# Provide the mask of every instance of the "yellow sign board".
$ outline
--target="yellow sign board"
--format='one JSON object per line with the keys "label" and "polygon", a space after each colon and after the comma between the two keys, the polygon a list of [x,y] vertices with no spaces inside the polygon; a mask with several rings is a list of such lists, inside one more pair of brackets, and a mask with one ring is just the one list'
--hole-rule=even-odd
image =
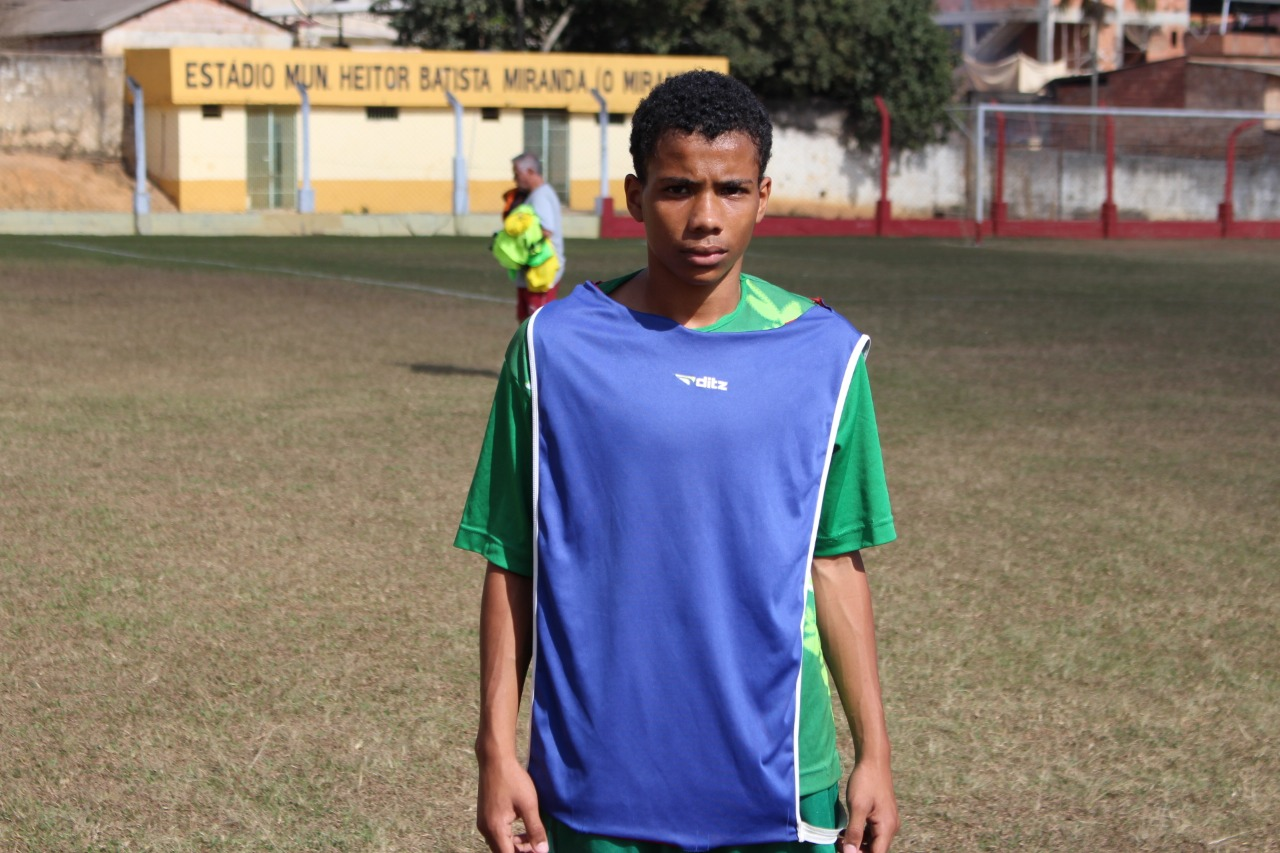
{"label": "yellow sign board", "polygon": [[297,50],[214,48],[176,48],[126,51],[126,72],[142,86],[147,104],[218,104],[279,105],[300,103],[299,85],[304,86],[313,106],[446,107],[450,93],[466,108],[494,107],[566,109],[572,112],[598,112],[600,107],[591,90],[597,91],[611,112],[630,113],[653,86],[670,76],[696,68],[728,72],[728,59],[721,57],[472,52]]}

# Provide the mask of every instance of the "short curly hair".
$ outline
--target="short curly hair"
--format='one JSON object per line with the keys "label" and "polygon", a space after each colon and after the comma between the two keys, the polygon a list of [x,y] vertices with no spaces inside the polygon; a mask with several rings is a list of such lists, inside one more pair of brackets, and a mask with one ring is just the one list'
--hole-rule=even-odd
{"label": "short curly hair", "polygon": [[630,148],[635,174],[643,183],[646,179],[648,161],[655,155],[658,143],[665,134],[673,130],[688,134],[697,133],[711,141],[726,133],[743,132],[756,144],[759,162],[759,176],[763,177],[771,155],[772,125],[765,107],[745,84],[727,75],[706,70],[696,70],[666,78],[641,101],[632,118]]}

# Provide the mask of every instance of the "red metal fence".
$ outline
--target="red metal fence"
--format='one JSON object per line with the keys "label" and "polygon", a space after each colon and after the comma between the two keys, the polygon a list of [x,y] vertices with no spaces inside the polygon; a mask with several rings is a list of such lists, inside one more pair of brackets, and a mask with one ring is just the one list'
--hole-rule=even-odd
{"label": "red metal fence", "polygon": [[[980,240],[985,236],[1120,239],[1280,238],[1280,218],[1237,219],[1234,200],[1238,141],[1242,133],[1256,127],[1280,128],[1280,115],[1239,111],[1200,111],[981,104],[977,108],[971,148],[971,216],[964,217],[902,218],[894,217],[890,181],[892,119],[888,104],[876,97],[881,119],[879,194],[873,219],[831,219],[769,216],[758,225],[755,233],[761,236],[864,236],[966,238]],[[1009,144],[1006,119],[1010,116],[1085,117],[1095,124],[1100,118],[1104,126],[1105,155],[1101,160],[1106,194],[1091,216],[1077,213],[1052,216],[1028,214],[1012,217],[1006,195]],[[1117,199],[1117,119],[1126,121],[1122,144],[1129,153],[1143,146],[1143,130],[1134,120],[1148,118],[1176,121],[1201,121],[1195,133],[1183,131],[1181,147],[1196,146],[1203,167],[1216,168],[1207,161],[1212,158],[1224,166],[1225,182],[1216,217],[1178,217],[1164,220],[1127,213],[1122,199]],[[643,225],[605,205],[600,237],[643,237]],[[1057,145],[1081,147],[1083,125],[1057,127]],[[985,129],[989,118],[995,119],[994,135]],[[1264,158],[1279,145],[1262,146]],[[988,159],[994,164],[988,186]],[[1148,139],[1144,148],[1153,150]]]}

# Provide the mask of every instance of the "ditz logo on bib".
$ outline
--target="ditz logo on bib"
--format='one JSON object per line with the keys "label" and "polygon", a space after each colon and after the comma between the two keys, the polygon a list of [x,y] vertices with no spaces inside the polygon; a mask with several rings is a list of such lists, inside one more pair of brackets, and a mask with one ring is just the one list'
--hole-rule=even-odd
{"label": "ditz logo on bib", "polygon": [[715,390],[728,391],[728,382],[708,376],[699,377],[690,375],[680,374],[674,374],[677,379],[687,386],[690,386]]}

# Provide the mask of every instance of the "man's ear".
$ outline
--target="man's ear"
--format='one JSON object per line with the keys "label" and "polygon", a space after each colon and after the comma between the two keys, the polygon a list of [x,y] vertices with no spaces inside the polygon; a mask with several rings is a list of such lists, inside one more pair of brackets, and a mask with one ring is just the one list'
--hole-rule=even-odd
{"label": "man's ear", "polygon": [[756,224],[760,223],[765,216],[772,186],[771,178],[766,176],[761,179],[756,220]]}
{"label": "man's ear", "polygon": [[644,222],[642,203],[643,183],[635,174],[628,174],[625,179],[624,188],[628,211],[635,221],[642,223]]}

